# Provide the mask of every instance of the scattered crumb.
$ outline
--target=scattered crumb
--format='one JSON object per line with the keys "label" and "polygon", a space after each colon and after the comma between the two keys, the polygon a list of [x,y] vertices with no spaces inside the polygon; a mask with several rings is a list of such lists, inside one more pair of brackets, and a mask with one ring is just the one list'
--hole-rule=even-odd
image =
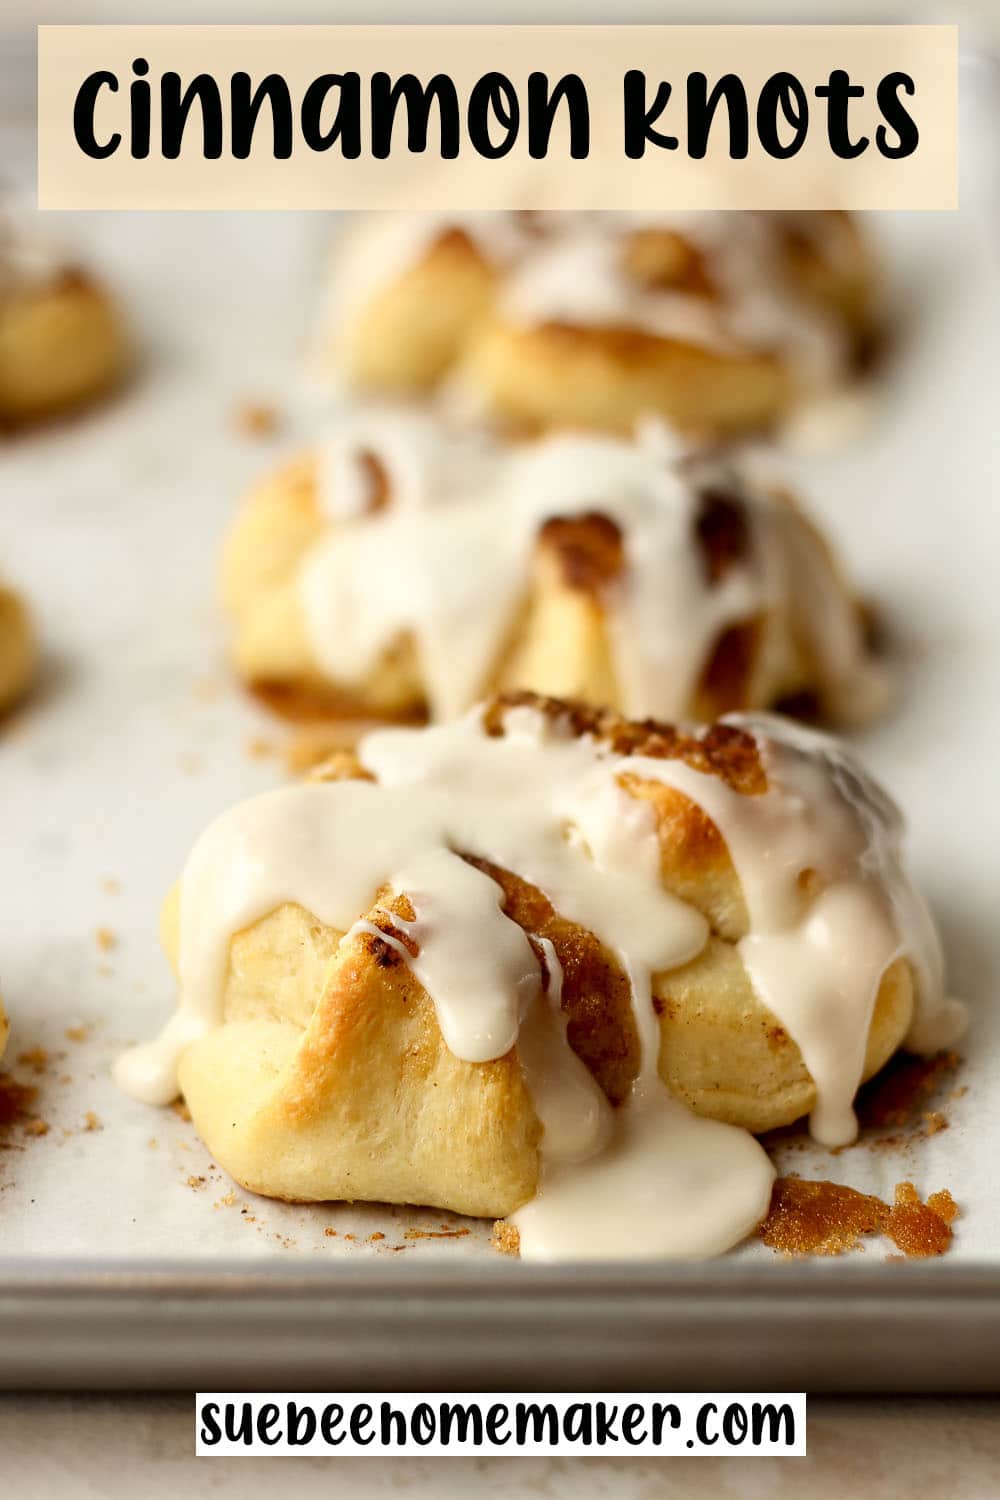
{"label": "scattered crumb", "polygon": [[149,1138],[147,1144],[148,1148],[153,1150],[158,1149],[158,1142],[157,1138]]}
{"label": "scattered crumb", "polygon": [[230,1189],[227,1193],[222,1196],[218,1206],[222,1206],[231,1207],[236,1205],[238,1201],[238,1195],[234,1189]]}
{"label": "scattered crumb", "polygon": [[337,1237],[338,1231],[335,1229],[327,1226],[324,1230],[324,1237]]}
{"label": "scattered crumb", "polygon": [[519,1230],[507,1221],[501,1219],[494,1223],[491,1239],[492,1248],[502,1254],[513,1256],[519,1255],[520,1247]]}
{"label": "scattered crumb", "polygon": [[35,1086],[19,1083],[7,1074],[0,1074],[0,1126],[10,1125],[28,1116],[32,1105],[37,1101],[38,1091]]}
{"label": "scattered crumb", "polygon": [[241,435],[255,439],[270,437],[276,433],[280,425],[280,415],[278,410],[269,403],[248,400],[240,403],[233,412],[233,425]]}
{"label": "scattered crumb", "polygon": [[939,1216],[945,1223],[950,1224],[960,1217],[960,1210],[949,1190],[943,1189],[929,1195],[926,1201],[929,1208]]}
{"label": "scattered crumb", "polygon": [[385,1240],[385,1234],[381,1232],[374,1232],[368,1237],[370,1242],[381,1241]]}
{"label": "scattered crumb", "polygon": [[33,1071],[39,1074],[45,1070],[49,1063],[49,1055],[41,1045],[18,1053],[17,1061],[21,1065],[31,1067]]}
{"label": "scattered crumb", "polygon": [[881,1199],[832,1182],[785,1177],[776,1179],[769,1214],[757,1231],[761,1240],[776,1252],[788,1255],[838,1255],[858,1248],[861,1237],[884,1233],[908,1258],[942,1255],[949,1247],[952,1237],[951,1224],[958,1215],[958,1208],[947,1189],[931,1195],[924,1204],[912,1183],[900,1183],[895,1190],[895,1202],[890,1206]]}
{"label": "scattered crumb", "polygon": [[958,1067],[961,1059],[954,1051],[946,1051],[927,1057],[917,1057],[903,1053],[897,1054],[880,1073],[860,1090],[857,1102],[858,1121],[863,1128],[899,1127],[909,1125],[923,1112],[922,1107],[947,1075]]}
{"label": "scattered crumb", "polygon": [[84,1118],[84,1130],[87,1132],[95,1132],[103,1129],[103,1125],[97,1114],[92,1111],[87,1111]]}
{"label": "scattered crumb", "polygon": [[194,1189],[199,1189],[205,1184],[206,1180],[205,1176],[201,1175],[189,1175],[186,1179],[186,1185]]}
{"label": "scattered crumb", "polygon": [[34,1118],[27,1121],[25,1125],[25,1132],[29,1135],[39,1137],[43,1136],[49,1133],[50,1127],[47,1121],[40,1118]]}
{"label": "scattered crumb", "polygon": [[66,1029],[65,1034],[66,1039],[73,1042],[80,1043],[86,1041],[89,1037],[92,1029],[89,1024],[82,1024],[72,1026]]}
{"label": "scattered crumb", "polygon": [[98,947],[103,952],[111,952],[117,945],[118,939],[113,930],[106,926],[101,926],[96,929],[95,936]]}
{"label": "scattered crumb", "polygon": [[263,737],[255,736],[248,741],[246,747],[247,755],[252,759],[265,759],[276,753],[272,742]]}
{"label": "scattered crumb", "polygon": [[948,1128],[948,1122],[945,1116],[939,1111],[924,1112],[923,1118],[925,1125],[924,1135],[932,1136]]}
{"label": "scattered crumb", "polygon": [[463,1227],[455,1229],[432,1230],[410,1229],[405,1231],[404,1239],[409,1240],[466,1237],[471,1233],[468,1228]]}
{"label": "scattered crumb", "polygon": [[172,1102],[170,1107],[177,1116],[184,1121],[191,1121],[191,1116],[190,1111],[183,1100],[179,1099]]}
{"label": "scattered crumb", "polygon": [[788,1255],[797,1254],[838,1255],[856,1247],[860,1237],[880,1230],[885,1222],[887,1211],[881,1199],[832,1182],[805,1180],[794,1177],[776,1179],[768,1215],[758,1230],[759,1237],[773,1250]]}
{"label": "scattered crumb", "polygon": [[930,1195],[926,1203],[922,1203],[913,1183],[905,1182],[897,1185],[895,1192],[895,1201],[888,1215],[885,1232],[899,1250],[909,1257],[925,1258],[943,1255],[950,1246],[952,1238],[951,1224],[958,1215],[958,1208],[947,1189]]}

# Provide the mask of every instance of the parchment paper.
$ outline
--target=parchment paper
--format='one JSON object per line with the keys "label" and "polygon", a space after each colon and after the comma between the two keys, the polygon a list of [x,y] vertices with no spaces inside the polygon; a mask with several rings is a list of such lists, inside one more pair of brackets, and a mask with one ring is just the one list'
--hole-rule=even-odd
{"label": "parchment paper", "polygon": [[[123,1098],[109,1078],[109,1063],[125,1044],[150,1036],[174,1006],[172,980],[157,943],[158,906],[201,828],[222,807],[284,779],[276,748],[283,732],[230,681],[212,586],[218,544],[243,487],[314,432],[319,398],[303,372],[333,222],[323,215],[62,215],[51,228],[107,275],[128,308],[142,351],[138,379],[115,403],[0,446],[0,571],[27,591],[41,623],[47,667],[37,700],[0,733],[0,987],[14,1026],[5,1066],[40,1092],[32,1109],[48,1133],[9,1130],[0,1157],[0,1260],[14,1256],[244,1258],[320,1254],[489,1255],[488,1227],[431,1210],[281,1206],[241,1192],[211,1163],[187,1121]],[[1000,309],[989,119],[983,99],[968,89],[963,145],[964,207],[958,215],[871,216],[870,228],[885,248],[898,330],[896,353],[862,431],[838,454],[787,456],[804,495],[889,625],[898,698],[894,712],[858,742],[911,817],[910,858],[945,931],[952,990],[970,999],[976,1018],[943,1109],[949,1128],[897,1150],[784,1151],[785,1167],[891,1196],[892,1184],[910,1177],[924,1193],[947,1186],[963,1208],[955,1246],[939,1273],[962,1260],[993,1258],[1000,1228],[995,1186],[1000,1130],[993,1071],[1000,1059],[997,751],[1000,745],[997,427]],[[274,403],[283,421],[277,437],[253,440],[237,431],[233,416],[246,398]],[[2,151],[27,182],[30,133],[8,125]],[[37,1075],[30,1055],[40,1047],[49,1060]],[[873,1241],[866,1255],[882,1258],[892,1247]],[[746,1253],[782,1264],[757,1244]]]}

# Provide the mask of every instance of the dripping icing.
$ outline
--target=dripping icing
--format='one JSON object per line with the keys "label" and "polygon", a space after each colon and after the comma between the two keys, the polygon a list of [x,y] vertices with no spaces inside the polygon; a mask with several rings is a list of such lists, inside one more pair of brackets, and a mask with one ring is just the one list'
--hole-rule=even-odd
{"label": "dripping icing", "polygon": [[[662,889],[653,810],[620,786],[621,773],[669,785],[691,799],[717,825],[733,860],[751,920],[739,947],[754,987],[800,1047],[817,1084],[816,1132],[831,1143],[849,1139],[867,1029],[881,977],[897,956],[909,957],[916,979],[916,1012],[909,1045],[942,1045],[962,1020],[940,989],[940,956],[932,924],[899,865],[901,821],[895,807],[836,742],[767,718],[731,719],[754,737],[766,772],[767,791],[749,796],[679,760],[617,755],[598,740],[573,735],[567,722],[523,706],[505,711],[503,736],[490,736],[479,711],[433,730],[376,732],[361,745],[361,760],[379,781],[317,783],[282,789],[236,807],[212,824],[195,847],[182,879],[180,1007],[157,1042],[123,1056],[115,1074],[126,1090],[156,1103],[175,1096],[178,1055],[200,1035],[220,1024],[231,936],[286,902],[296,902],[351,942],[383,886],[408,896],[416,916],[391,921],[407,941],[393,940],[429,993],[450,1050],[473,1062],[503,1055],[516,1040],[526,1083],[544,1128],[538,1191],[513,1217],[526,1257],[712,1254],[740,1240],[766,1211],[773,1171],[764,1153],[747,1132],[693,1115],[658,1080],[659,1027],[652,1004],[652,978],[695,957],[708,937],[705,918]],[[542,967],[522,929],[503,914],[500,887],[457,854],[467,850],[537,886],[561,915],[592,932],[617,955],[630,983],[641,1065],[628,1100],[612,1111],[586,1068],[568,1048],[559,1001],[559,959],[541,939]],[[802,891],[802,868],[815,872],[820,894]],[[835,982],[828,976],[831,960],[847,959]]]}

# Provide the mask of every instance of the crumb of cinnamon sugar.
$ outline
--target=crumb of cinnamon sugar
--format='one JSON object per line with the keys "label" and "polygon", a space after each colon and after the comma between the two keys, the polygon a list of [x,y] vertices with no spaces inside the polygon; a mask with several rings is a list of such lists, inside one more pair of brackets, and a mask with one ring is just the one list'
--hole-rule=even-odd
{"label": "crumb of cinnamon sugar", "polygon": [[103,1127],[101,1120],[94,1111],[87,1111],[84,1117],[84,1131],[91,1132],[101,1131]]}
{"label": "crumb of cinnamon sugar", "polygon": [[337,1237],[338,1233],[336,1229],[327,1226],[324,1230],[324,1237]]}
{"label": "crumb of cinnamon sugar", "polygon": [[768,1215],[758,1230],[759,1237],[777,1252],[788,1255],[803,1254],[836,1255],[859,1248],[861,1237],[884,1233],[906,1257],[940,1256],[948,1249],[952,1238],[951,1224],[960,1212],[947,1189],[931,1195],[923,1204],[912,1182],[897,1184],[893,1205],[840,1184],[787,1177],[776,1180]]}
{"label": "crumb of cinnamon sugar", "polygon": [[432,1230],[410,1229],[405,1231],[404,1238],[408,1240],[450,1238],[456,1238],[468,1236],[471,1232],[467,1227],[452,1229]]}
{"label": "crumb of cinnamon sugar", "polygon": [[961,1211],[948,1189],[942,1189],[930,1194],[926,1201],[927,1206],[941,1218],[945,1223],[950,1225],[961,1216]]}
{"label": "crumb of cinnamon sugar", "polygon": [[90,1037],[92,1027],[88,1024],[79,1024],[67,1028],[64,1033],[67,1040],[78,1043],[85,1041]]}
{"label": "crumb of cinnamon sugar", "polygon": [[519,1231],[506,1220],[497,1220],[494,1224],[491,1239],[491,1244],[494,1249],[502,1254],[513,1256],[519,1255],[520,1248]]}
{"label": "crumb of cinnamon sugar", "polygon": [[39,1118],[32,1118],[24,1125],[25,1133],[31,1136],[40,1137],[49,1133],[50,1127],[49,1123],[43,1119]]}
{"label": "crumb of cinnamon sugar", "polygon": [[856,1248],[862,1236],[879,1231],[884,1225],[888,1211],[886,1205],[878,1198],[832,1182],[785,1177],[776,1179],[767,1216],[758,1229],[758,1236],[774,1251],[787,1255],[806,1254],[834,1256]]}
{"label": "crumb of cinnamon sugar", "polygon": [[233,412],[233,425],[240,434],[247,437],[258,439],[272,436],[280,427],[280,415],[277,409],[269,403],[248,400],[240,403]]}
{"label": "crumb of cinnamon sugar", "polygon": [[922,1203],[913,1183],[905,1182],[896,1186],[894,1203],[888,1214],[885,1231],[896,1247],[909,1257],[923,1258],[940,1256],[946,1252],[952,1241],[951,1223],[959,1216],[959,1209],[947,1189],[932,1194]]}
{"label": "crumb of cinnamon sugar", "polygon": [[182,1121],[189,1122],[191,1119],[190,1111],[186,1104],[183,1100],[178,1099],[172,1102],[170,1108]]}
{"label": "crumb of cinnamon sugar", "polygon": [[370,1242],[383,1241],[385,1238],[385,1234],[377,1231],[370,1234],[368,1238]]}
{"label": "crumb of cinnamon sugar", "polygon": [[17,1057],[17,1062],[24,1066],[30,1067],[35,1073],[40,1074],[47,1068],[50,1059],[47,1050],[40,1046],[36,1046],[19,1053]]}
{"label": "crumb of cinnamon sugar", "polygon": [[32,1106],[38,1098],[38,1089],[33,1086],[20,1083],[7,1074],[0,1074],[0,1127],[13,1124],[28,1117]]}
{"label": "crumb of cinnamon sugar", "polygon": [[955,1051],[945,1051],[926,1058],[903,1053],[897,1054],[859,1093],[857,1104],[858,1117],[862,1127],[902,1127],[910,1124],[947,1075],[953,1073],[961,1061]]}
{"label": "crumb of cinnamon sugar", "polygon": [[924,1112],[923,1118],[925,1123],[925,1136],[932,1136],[948,1128],[949,1123],[946,1117],[939,1111]]}
{"label": "crumb of cinnamon sugar", "polygon": [[199,1189],[205,1184],[206,1178],[202,1175],[189,1175],[186,1179],[186,1185],[194,1189]]}

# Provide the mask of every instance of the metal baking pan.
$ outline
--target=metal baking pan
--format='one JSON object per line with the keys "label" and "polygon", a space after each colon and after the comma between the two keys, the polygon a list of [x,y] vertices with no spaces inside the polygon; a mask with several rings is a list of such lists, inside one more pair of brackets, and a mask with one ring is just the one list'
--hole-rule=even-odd
{"label": "metal baking pan", "polygon": [[[963,69],[962,208],[957,215],[871,216],[886,257],[899,335],[872,418],[840,452],[785,460],[889,625],[899,698],[895,713],[865,736],[861,750],[912,816],[912,863],[942,922],[953,984],[977,1012],[949,1128],[897,1155],[854,1150],[830,1162],[803,1156],[801,1170],[889,1193],[895,1180],[951,1189],[963,1210],[953,1252],[938,1263],[886,1264],[884,1246],[820,1265],[779,1260],[761,1247],[705,1265],[526,1267],[490,1252],[485,1229],[424,1211],[266,1204],[230,1190],[183,1120],[119,1097],[107,1071],[120,1047],[150,1034],[173,1004],[169,976],[156,944],[156,908],[196,835],[216,810],[279,779],[279,763],[246,747],[278,733],[229,683],[211,585],[216,547],[241,487],[311,432],[315,405],[301,370],[331,224],[320,215],[60,215],[53,229],[117,288],[130,313],[142,356],[137,380],[119,399],[81,419],[9,441],[0,450],[0,557],[39,611],[48,662],[41,692],[0,743],[0,980],[14,1027],[6,1065],[35,1088],[45,1135],[15,1135],[0,1156],[0,1387],[112,1387],[605,1388],[880,1390],[992,1390],[1000,1377],[1000,1226],[992,1165],[1000,1145],[990,1066],[1000,1054],[1000,937],[994,913],[1000,817],[990,745],[1000,744],[995,583],[1000,527],[996,497],[995,406],[1000,353],[1000,273],[995,256],[998,111],[995,65],[978,54]],[[0,146],[7,174],[29,191],[34,166],[26,53],[10,47],[0,68]],[[253,443],[235,432],[234,415],[246,399],[274,401],[283,419],[279,437]],[[368,1236],[393,1231],[400,1255]],[[101,926],[117,939],[107,952],[94,939]],[[21,69],[8,90],[2,69]]]}

